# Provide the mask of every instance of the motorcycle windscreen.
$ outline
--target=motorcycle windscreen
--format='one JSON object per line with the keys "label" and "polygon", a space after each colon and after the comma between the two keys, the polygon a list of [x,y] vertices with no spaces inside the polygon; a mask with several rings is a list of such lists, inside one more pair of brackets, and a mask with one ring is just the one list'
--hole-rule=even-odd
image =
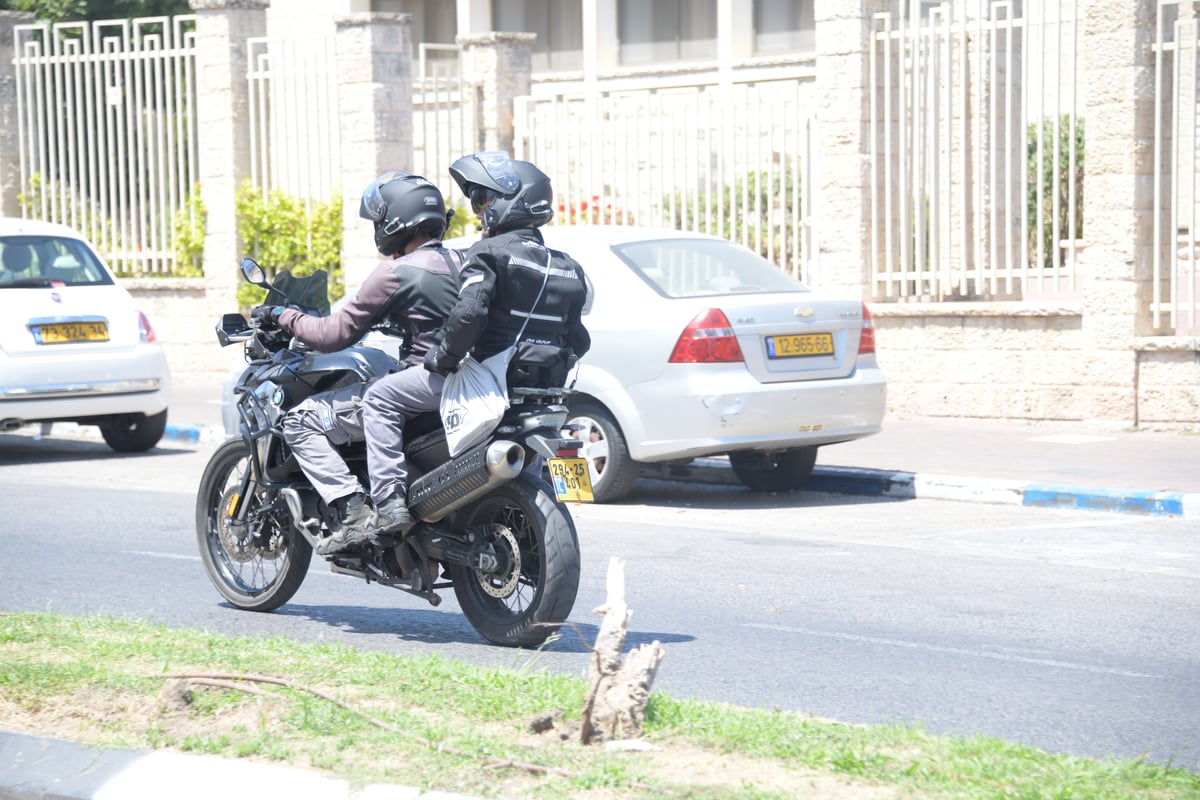
{"label": "motorcycle windscreen", "polygon": [[265,305],[291,305],[299,307],[307,313],[317,316],[326,316],[330,313],[331,305],[328,295],[328,273],[323,270],[318,270],[307,276],[300,277],[292,275],[287,269],[277,272],[273,280],[273,289],[269,291],[264,302]]}

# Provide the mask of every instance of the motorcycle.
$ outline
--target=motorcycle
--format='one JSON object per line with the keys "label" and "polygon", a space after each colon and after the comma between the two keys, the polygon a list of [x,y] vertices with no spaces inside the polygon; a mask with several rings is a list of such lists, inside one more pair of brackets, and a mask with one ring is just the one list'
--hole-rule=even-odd
{"label": "motorcycle", "polygon": [[[441,590],[451,588],[465,617],[486,640],[503,646],[537,646],[566,621],[576,598],[581,571],[577,530],[563,501],[592,499],[586,463],[579,455],[582,443],[568,428],[564,389],[510,389],[510,407],[490,438],[451,459],[437,411],[417,416],[404,425],[404,449],[409,467],[408,502],[416,524],[402,535],[386,535],[362,549],[325,555],[333,572],[400,589],[439,606]],[[281,431],[284,414],[315,393],[376,379],[398,368],[398,362],[381,349],[360,344],[332,353],[315,352],[276,327],[266,327],[235,313],[225,314],[216,329],[221,346],[243,343],[247,364],[234,389],[241,433],[217,448],[204,470],[197,497],[196,524],[199,548],[209,578],[224,598],[239,609],[266,612],[285,604],[302,585],[316,546],[338,523],[298,465]],[[271,282],[253,259],[244,259],[241,272],[247,281],[267,289],[267,305],[291,305],[316,315],[329,314],[325,272],[298,278],[283,270]],[[364,486],[368,485],[364,443],[342,444],[342,455]],[[372,329],[403,340],[407,333],[381,324]],[[542,460],[550,470],[550,484],[542,476]]]}

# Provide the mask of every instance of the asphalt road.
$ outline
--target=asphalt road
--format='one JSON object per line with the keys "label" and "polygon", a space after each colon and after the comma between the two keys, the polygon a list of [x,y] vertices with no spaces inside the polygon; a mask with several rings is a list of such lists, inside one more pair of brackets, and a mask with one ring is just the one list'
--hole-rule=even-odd
{"label": "asphalt road", "polygon": [[[1057,751],[1093,756],[1140,756],[1197,769],[1200,753],[1200,521],[923,500],[896,501],[811,493],[763,499],[736,487],[644,481],[627,504],[573,507],[584,556],[583,582],[572,618],[586,638],[594,638],[609,558],[625,558],[627,597],[633,613],[627,647],[659,639],[667,653],[654,687],[673,694],[743,705],[796,710],[850,722],[921,724],[932,733],[983,734]],[[280,635],[400,653],[430,652],[496,666],[584,674],[588,651],[574,630],[536,654],[493,647],[482,640],[458,613],[452,594],[436,609],[407,594],[330,574],[318,559],[294,600],[272,615],[238,612],[224,604],[205,576],[194,542],[194,492],[210,448],[167,445],[143,456],[115,456],[101,443],[0,435],[0,609],[109,614],[241,635]]]}

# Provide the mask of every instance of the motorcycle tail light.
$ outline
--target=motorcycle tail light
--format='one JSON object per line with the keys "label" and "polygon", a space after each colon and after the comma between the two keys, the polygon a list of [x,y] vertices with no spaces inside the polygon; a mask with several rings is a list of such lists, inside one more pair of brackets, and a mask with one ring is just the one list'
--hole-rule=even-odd
{"label": "motorcycle tail light", "polygon": [[688,325],[681,334],[676,343],[669,359],[669,363],[727,363],[745,361],[727,317],[720,309],[710,308],[699,313]]}

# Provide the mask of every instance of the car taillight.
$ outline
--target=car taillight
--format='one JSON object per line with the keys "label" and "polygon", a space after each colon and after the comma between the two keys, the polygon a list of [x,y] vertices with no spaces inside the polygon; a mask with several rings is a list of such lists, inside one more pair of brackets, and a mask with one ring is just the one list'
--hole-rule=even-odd
{"label": "car taillight", "polygon": [[147,343],[156,341],[156,336],[150,323],[146,315],[142,312],[138,310],[139,328],[139,336],[141,341]]}
{"label": "car taillight", "polygon": [[720,309],[710,308],[698,314],[684,330],[677,341],[669,359],[669,363],[706,363],[739,362],[744,360],[735,336],[726,316]]}
{"label": "car taillight", "polygon": [[862,306],[862,326],[858,351],[858,355],[872,354],[876,352],[876,348],[875,331],[872,317],[865,303]]}

